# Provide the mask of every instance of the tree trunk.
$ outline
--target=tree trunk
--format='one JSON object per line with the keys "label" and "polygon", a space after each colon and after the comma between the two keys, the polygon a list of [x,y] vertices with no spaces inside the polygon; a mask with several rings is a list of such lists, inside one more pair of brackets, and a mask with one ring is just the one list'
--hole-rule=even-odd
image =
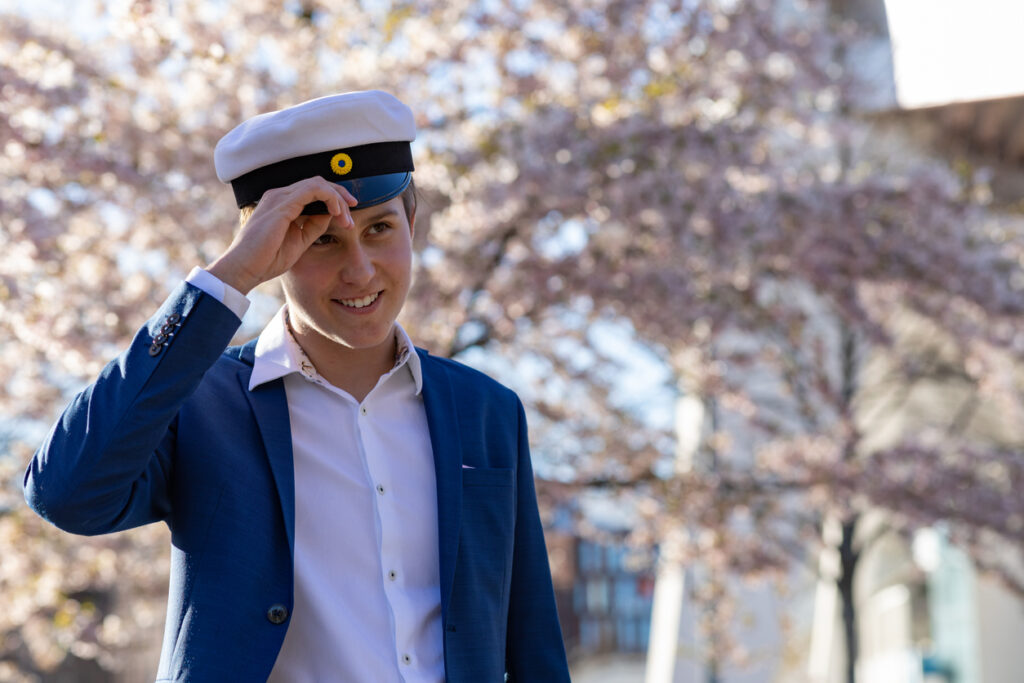
{"label": "tree trunk", "polygon": [[707,679],[707,683],[720,683],[719,668],[717,658],[712,658],[708,666]]}
{"label": "tree trunk", "polygon": [[[859,517],[856,513],[851,513],[842,521],[842,534],[839,546],[840,574],[837,582],[842,608],[843,627],[846,655],[846,683],[856,683],[856,667],[859,656],[859,649],[856,608],[854,600],[854,577],[861,550],[854,547],[854,537]],[[853,425],[853,402],[857,387],[857,339],[849,325],[840,321],[841,357],[841,408],[849,424]],[[843,462],[850,462],[855,458],[857,437],[855,432],[844,445]],[[841,149],[848,152],[848,146],[844,145]]]}
{"label": "tree trunk", "polygon": [[842,538],[839,546],[840,560],[840,573],[837,582],[842,608],[842,619],[846,658],[846,683],[856,683],[856,666],[859,655],[859,647],[853,579],[859,556],[853,545],[854,534],[858,518],[854,516],[844,521],[842,525]]}

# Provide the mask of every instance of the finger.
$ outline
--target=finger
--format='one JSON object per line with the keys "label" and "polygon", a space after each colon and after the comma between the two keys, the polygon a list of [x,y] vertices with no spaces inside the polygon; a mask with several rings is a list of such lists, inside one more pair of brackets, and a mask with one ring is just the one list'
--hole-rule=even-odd
{"label": "finger", "polygon": [[289,223],[293,223],[299,219],[306,205],[319,201],[327,205],[328,211],[333,215],[338,215],[343,200],[329,182],[319,176],[315,176],[297,181],[285,187],[267,190],[260,202],[275,206],[278,210],[288,215]]}
{"label": "finger", "polygon": [[327,202],[328,208],[332,215],[337,217],[341,220],[343,227],[355,227],[355,223],[351,213],[351,207],[354,207],[358,202],[354,196],[343,186],[328,181],[324,181],[328,186],[330,190],[334,193],[335,201],[331,202]]}
{"label": "finger", "polygon": [[[354,226],[354,222],[349,212],[349,207],[354,206],[358,203],[356,199],[344,186],[330,182],[320,176],[311,179],[315,184],[315,188],[310,188],[313,192],[313,196],[326,204],[330,215],[344,217],[344,222]],[[327,192],[326,197],[321,192]]]}
{"label": "finger", "polygon": [[346,227],[350,228],[354,228],[355,226],[354,218],[352,217],[350,209],[348,205],[344,205],[342,213],[339,217],[343,222]]}
{"label": "finger", "polygon": [[353,228],[355,224],[350,212],[351,207],[357,206],[358,201],[350,191],[342,185],[324,181],[340,200],[340,201],[328,203],[328,208],[334,216],[343,217],[343,223]]}
{"label": "finger", "polygon": [[353,207],[357,205],[358,201],[354,195],[345,187],[342,185],[336,185],[346,202],[349,207]]}

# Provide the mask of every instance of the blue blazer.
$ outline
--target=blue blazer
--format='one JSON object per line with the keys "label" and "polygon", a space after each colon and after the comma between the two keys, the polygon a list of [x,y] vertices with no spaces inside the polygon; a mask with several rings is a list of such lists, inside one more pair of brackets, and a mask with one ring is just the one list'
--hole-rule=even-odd
{"label": "blue blazer", "polygon": [[[68,532],[93,536],[163,520],[171,530],[172,546],[169,603],[158,676],[159,681],[263,681],[268,677],[282,644],[293,605],[294,503],[294,483],[290,426],[283,382],[279,380],[248,390],[256,343],[227,348],[239,319],[213,297],[186,283],[177,289],[135,337],[129,349],[105,367],[98,379],[69,404],[28,466],[24,481],[26,501],[43,517]],[[447,683],[518,681],[569,681],[533,481],[523,408],[514,393],[479,372],[418,350],[422,361],[424,401],[436,470],[444,660]]]}

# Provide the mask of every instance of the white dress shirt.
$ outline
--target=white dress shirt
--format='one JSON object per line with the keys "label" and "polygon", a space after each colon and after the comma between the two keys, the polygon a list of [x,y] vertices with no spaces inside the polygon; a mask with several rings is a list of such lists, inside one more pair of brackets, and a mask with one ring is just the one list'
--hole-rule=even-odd
{"label": "white dress shirt", "polygon": [[[361,403],[321,378],[288,329],[286,308],[281,309],[259,336],[249,388],[283,377],[291,426],[295,481],[294,604],[284,642],[269,681],[273,683],[314,683],[319,681],[437,683],[444,681],[435,471],[427,422],[421,396],[422,378],[419,359],[405,331],[395,323],[398,351],[394,368],[382,377]],[[232,293],[242,295],[206,272],[192,272],[188,280],[243,315],[246,309]],[[225,290],[216,292],[208,277]]]}

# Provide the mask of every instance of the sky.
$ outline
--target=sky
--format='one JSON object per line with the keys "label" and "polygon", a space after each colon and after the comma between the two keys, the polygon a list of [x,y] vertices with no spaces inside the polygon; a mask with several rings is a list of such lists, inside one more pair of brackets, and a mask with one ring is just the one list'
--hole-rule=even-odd
{"label": "sky", "polygon": [[966,101],[990,99],[1024,94],[1024,42],[1020,35],[1024,25],[1024,3],[1020,0],[885,0],[893,51],[893,60],[897,99],[902,108],[914,108]]}

